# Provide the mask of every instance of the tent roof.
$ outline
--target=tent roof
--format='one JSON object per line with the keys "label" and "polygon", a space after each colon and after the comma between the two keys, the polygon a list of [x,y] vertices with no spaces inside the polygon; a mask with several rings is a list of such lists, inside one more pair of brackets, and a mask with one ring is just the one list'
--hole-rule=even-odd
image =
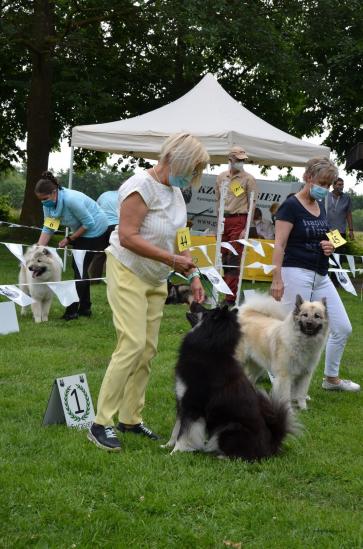
{"label": "tent roof", "polygon": [[212,74],[206,74],[195,87],[179,99],[153,111],[133,118],[102,124],[87,125],[74,127],[72,133],[72,146],[102,151],[133,155],[146,158],[157,158],[163,141],[171,134],[185,131],[194,135],[204,144],[210,155],[212,163],[225,163],[231,146],[238,144],[244,147],[249,157],[250,162],[267,165],[302,166],[313,156],[329,156],[330,148],[311,144],[288,134],[267,123],[243,107],[226,92]]}

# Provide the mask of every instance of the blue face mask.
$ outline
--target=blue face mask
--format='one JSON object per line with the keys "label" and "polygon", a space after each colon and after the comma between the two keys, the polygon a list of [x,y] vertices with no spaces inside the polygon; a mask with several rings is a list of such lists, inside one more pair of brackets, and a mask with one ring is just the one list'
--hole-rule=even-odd
{"label": "blue face mask", "polygon": [[328,189],[324,188],[314,184],[310,190],[310,196],[315,199],[315,200],[320,201],[324,200],[328,192]]}
{"label": "blue face mask", "polygon": [[55,201],[48,199],[46,200],[42,200],[41,202],[44,206],[49,207],[55,207],[56,205],[56,201]]}
{"label": "blue face mask", "polygon": [[171,186],[180,188],[181,189],[185,189],[190,184],[193,177],[193,175],[173,175],[169,173],[169,182]]}

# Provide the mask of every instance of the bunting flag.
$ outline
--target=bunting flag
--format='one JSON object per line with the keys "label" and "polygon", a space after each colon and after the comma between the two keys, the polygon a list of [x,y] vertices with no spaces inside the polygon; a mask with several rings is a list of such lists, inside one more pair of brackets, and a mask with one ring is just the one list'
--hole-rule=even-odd
{"label": "bunting flag", "polygon": [[350,268],[350,270],[352,273],[353,277],[355,277],[356,270],[354,256],[350,255],[346,255],[347,260]]}
{"label": "bunting flag", "polygon": [[339,254],[333,253],[332,256],[339,268],[341,269],[340,256]]}
{"label": "bunting flag", "polygon": [[340,271],[336,271],[335,274],[337,279],[340,284],[347,292],[351,293],[357,297],[357,293],[351,281],[347,272]]}
{"label": "bunting flag", "polygon": [[50,252],[56,259],[59,263],[59,264],[63,266],[63,262],[59,255],[58,256],[57,249],[52,247],[47,247],[47,248]]}
{"label": "bunting flag", "polygon": [[254,249],[255,253],[263,257],[265,257],[265,253],[262,246],[261,242],[254,240],[250,240],[250,243]]}
{"label": "bunting flag", "polygon": [[72,249],[72,252],[74,260],[76,264],[81,277],[83,277],[83,267],[85,255],[87,251],[86,250],[82,250]]}
{"label": "bunting flag", "polygon": [[67,281],[47,283],[47,285],[51,290],[58,298],[61,304],[66,307],[70,305],[75,302],[79,302],[79,298],[76,289],[75,280],[70,280],[72,281]]}
{"label": "bunting flag", "polygon": [[207,245],[200,245],[198,246],[194,246],[190,248],[191,251],[195,249],[200,249],[201,251],[204,255],[210,264],[213,265],[213,263],[209,256],[207,252]]}
{"label": "bunting flag", "polygon": [[4,243],[4,244],[14,256],[18,258],[23,265],[25,265],[25,260],[24,258],[22,244],[8,243]]}
{"label": "bunting flag", "polygon": [[232,245],[228,242],[222,242],[221,245],[221,247],[225,248],[231,251],[234,255],[238,255],[238,253]]}
{"label": "bunting flag", "polygon": [[270,265],[264,264],[260,262],[254,262],[254,263],[247,265],[246,268],[253,269],[263,269],[264,273],[264,274],[268,274],[274,270],[275,268],[275,266],[274,265]]}
{"label": "bunting flag", "polygon": [[25,307],[35,302],[33,299],[21,290],[14,285],[0,285],[0,294],[6,297],[10,300],[14,302],[23,307]]}
{"label": "bunting flag", "polygon": [[201,271],[208,279],[214,287],[215,289],[224,294],[231,295],[233,295],[233,293],[223,279],[216,269],[213,267],[209,267],[205,268],[202,268]]}

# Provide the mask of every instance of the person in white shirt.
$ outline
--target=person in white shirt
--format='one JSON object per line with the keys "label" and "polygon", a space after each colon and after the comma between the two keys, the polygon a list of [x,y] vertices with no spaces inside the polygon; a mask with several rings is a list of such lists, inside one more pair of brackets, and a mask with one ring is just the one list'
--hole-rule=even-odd
{"label": "person in white shirt", "polygon": [[256,206],[254,213],[254,221],[257,234],[258,238],[265,239],[274,240],[274,226],[272,222],[266,219],[263,219],[261,209]]}
{"label": "person in white shirt", "polygon": [[159,437],[143,424],[141,414],[145,400],[145,393],[150,371],[150,362],[156,353],[159,329],[167,292],[167,278],[171,269],[189,277],[194,300],[200,303],[204,301],[204,291],[189,251],[175,251],[177,231],[186,226],[187,212],[181,189],[199,183],[204,168],[209,160],[208,154],[199,141],[189,134],[181,133],[169,137],[163,144],[158,165],[144,172],[135,175],[122,184],[119,192],[120,206],[120,217],[119,224],[111,235],[106,264],[107,292],[118,340],[99,393],[96,418],[89,431],[88,438],[100,448],[110,451],[120,451],[121,447],[114,428],[114,416],[118,414],[117,430],[146,436],[154,441]]}

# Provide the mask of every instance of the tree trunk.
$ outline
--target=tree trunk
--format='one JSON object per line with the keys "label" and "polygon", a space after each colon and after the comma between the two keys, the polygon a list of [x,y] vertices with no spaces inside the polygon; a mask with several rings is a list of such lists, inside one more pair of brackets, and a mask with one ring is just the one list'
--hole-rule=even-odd
{"label": "tree trunk", "polygon": [[52,67],[52,57],[54,49],[54,4],[52,0],[34,0],[33,28],[31,52],[32,58],[32,76],[27,108],[27,173],[25,195],[20,220],[22,224],[41,226],[43,218],[41,204],[34,194],[34,188],[43,171],[47,169],[51,143],[51,130],[52,113],[51,108],[53,72]]}

